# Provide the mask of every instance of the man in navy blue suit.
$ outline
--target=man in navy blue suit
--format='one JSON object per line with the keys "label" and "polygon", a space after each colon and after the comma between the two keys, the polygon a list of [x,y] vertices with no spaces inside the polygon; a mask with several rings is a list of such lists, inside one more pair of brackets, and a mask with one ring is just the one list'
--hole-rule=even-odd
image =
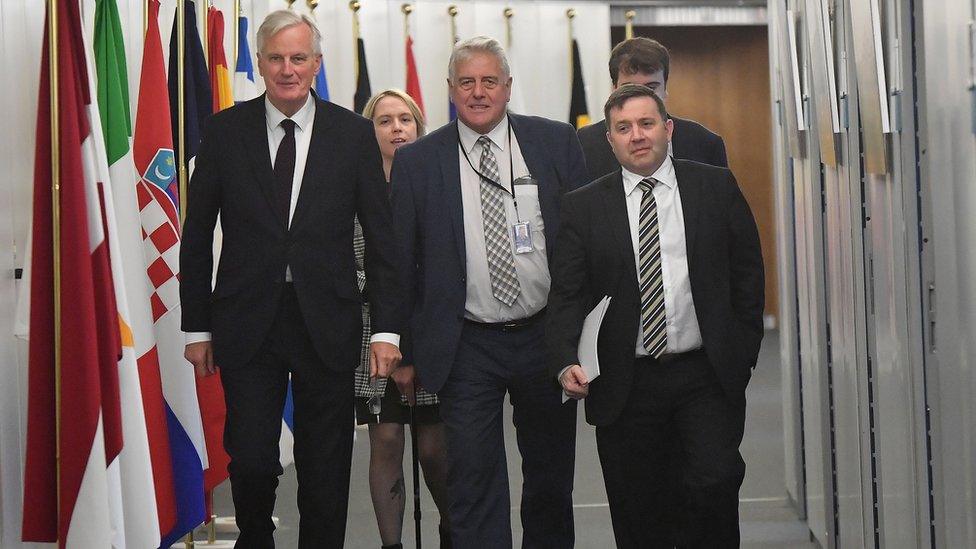
{"label": "man in navy blue suit", "polygon": [[403,255],[400,260],[410,322],[402,341],[405,365],[415,365],[420,383],[441,397],[441,414],[447,428],[449,471],[450,517],[454,547],[511,548],[510,502],[502,423],[504,395],[510,394],[523,469],[522,503],[523,547],[572,547],[574,540],[572,503],[576,406],[561,403],[561,389],[546,372],[544,329],[550,282],[549,261],[560,228],[559,203],[561,196],[587,182],[582,150],[573,128],[567,124],[506,112],[513,81],[504,51],[495,39],[478,37],[458,44],[450,59],[448,85],[459,119],[398,151],[392,170],[394,222]]}

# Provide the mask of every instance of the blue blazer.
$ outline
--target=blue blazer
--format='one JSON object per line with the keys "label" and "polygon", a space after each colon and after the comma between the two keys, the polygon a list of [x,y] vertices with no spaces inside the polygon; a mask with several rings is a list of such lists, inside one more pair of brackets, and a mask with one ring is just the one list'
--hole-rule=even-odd
{"label": "blue blazer", "polygon": [[[395,231],[399,240],[401,278],[406,294],[404,298],[408,327],[402,335],[401,344],[405,364],[415,364],[421,385],[434,393],[441,388],[450,373],[462,329],[466,296],[466,256],[458,145],[458,130],[456,120],[397,151],[391,174]],[[557,241],[560,227],[559,204],[563,195],[585,184],[587,177],[581,145],[573,128],[567,124],[546,119],[508,113],[512,128],[529,171],[538,181],[538,192],[549,258]]]}

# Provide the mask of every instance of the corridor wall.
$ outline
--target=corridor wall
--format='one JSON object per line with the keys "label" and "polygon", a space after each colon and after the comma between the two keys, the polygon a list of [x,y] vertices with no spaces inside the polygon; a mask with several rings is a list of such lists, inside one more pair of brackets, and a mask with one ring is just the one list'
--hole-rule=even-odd
{"label": "corridor wall", "polygon": [[974,427],[972,359],[974,336],[973,274],[976,227],[972,221],[974,167],[973,32],[974,5],[971,1],[915,2],[908,0],[770,0],[771,60],[778,209],[783,369],[788,493],[806,515],[812,535],[822,547],[976,547],[973,513]]}

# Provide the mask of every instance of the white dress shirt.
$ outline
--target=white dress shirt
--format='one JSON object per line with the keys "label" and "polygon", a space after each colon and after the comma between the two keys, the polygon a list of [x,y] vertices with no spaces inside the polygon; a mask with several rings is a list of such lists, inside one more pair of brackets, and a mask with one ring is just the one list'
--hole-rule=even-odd
{"label": "white dress shirt", "polygon": [[[310,92],[305,103],[294,115],[288,117],[274,106],[266,95],[265,97],[266,123],[271,164],[273,167],[279,146],[286,134],[281,122],[287,118],[291,119],[295,124],[294,134],[296,150],[295,164],[289,208],[288,221],[289,228],[293,217],[299,196],[304,175],[316,112],[315,100]],[[371,336],[370,342],[383,341],[399,346],[399,335],[390,333],[376,333]],[[212,340],[212,334],[208,332],[188,332],[185,339],[187,344]],[[292,281],[290,266],[286,266],[285,281]]]}
{"label": "white dress shirt", "polygon": [[[652,190],[657,206],[667,333],[666,353],[679,353],[698,349],[703,345],[692,295],[689,274],[684,221],[680,195],[671,157],[667,156],[659,169],[651,176],[659,181]],[[641,199],[644,193],[637,185],[644,177],[622,168],[623,188],[625,196],[635,263],[639,271],[638,225]],[[635,356],[640,357],[648,356],[648,351],[644,348],[641,326],[636,335]]]}
{"label": "white dress shirt", "polygon": [[[465,317],[480,322],[502,322],[530,317],[546,307],[551,281],[546,253],[545,229],[539,201],[538,183],[514,185],[514,201],[512,194],[512,179],[530,175],[514,132],[510,130],[507,114],[486,136],[492,141],[491,149],[496,158],[501,186],[508,190],[503,195],[506,214],[506,232],[511,243],[520,291],[514,303],[509,307],[493,296],[487,258],[481,201],[481,179],[475,169],[480,169],[482,146],[478,144],[480,134],[458,121],[460,144],[458,151],[466,258],[466,288]],[[530,223],[533,251],[516,255],[512,234],[514,225],[521,221]]]}

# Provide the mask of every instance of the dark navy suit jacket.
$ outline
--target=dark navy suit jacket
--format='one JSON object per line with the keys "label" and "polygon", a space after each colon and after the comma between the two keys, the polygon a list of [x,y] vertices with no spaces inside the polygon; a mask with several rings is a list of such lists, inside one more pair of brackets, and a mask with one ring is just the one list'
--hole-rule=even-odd
{"label": "dark navy suit jacket", "polygon": [[[401,342],[404,364],[415,364],[421,386],[434,393],[442,387],[452,367],[462,329],[466,296],[466,256],[460,175],[458,127],[455,121],[398,150],[393,165],[391,178],[394,210],[394,225],[400,244],[401,281],[405,289],[404,301],[409,322]],[[512,128],[529,171],[538,182],[539,199],[549,257],[556,244],[560,228],[559,207],[561,196],[585,184],[587,177],[582,150],[575,131],[567,124],[546,119],[508,113]]]}

